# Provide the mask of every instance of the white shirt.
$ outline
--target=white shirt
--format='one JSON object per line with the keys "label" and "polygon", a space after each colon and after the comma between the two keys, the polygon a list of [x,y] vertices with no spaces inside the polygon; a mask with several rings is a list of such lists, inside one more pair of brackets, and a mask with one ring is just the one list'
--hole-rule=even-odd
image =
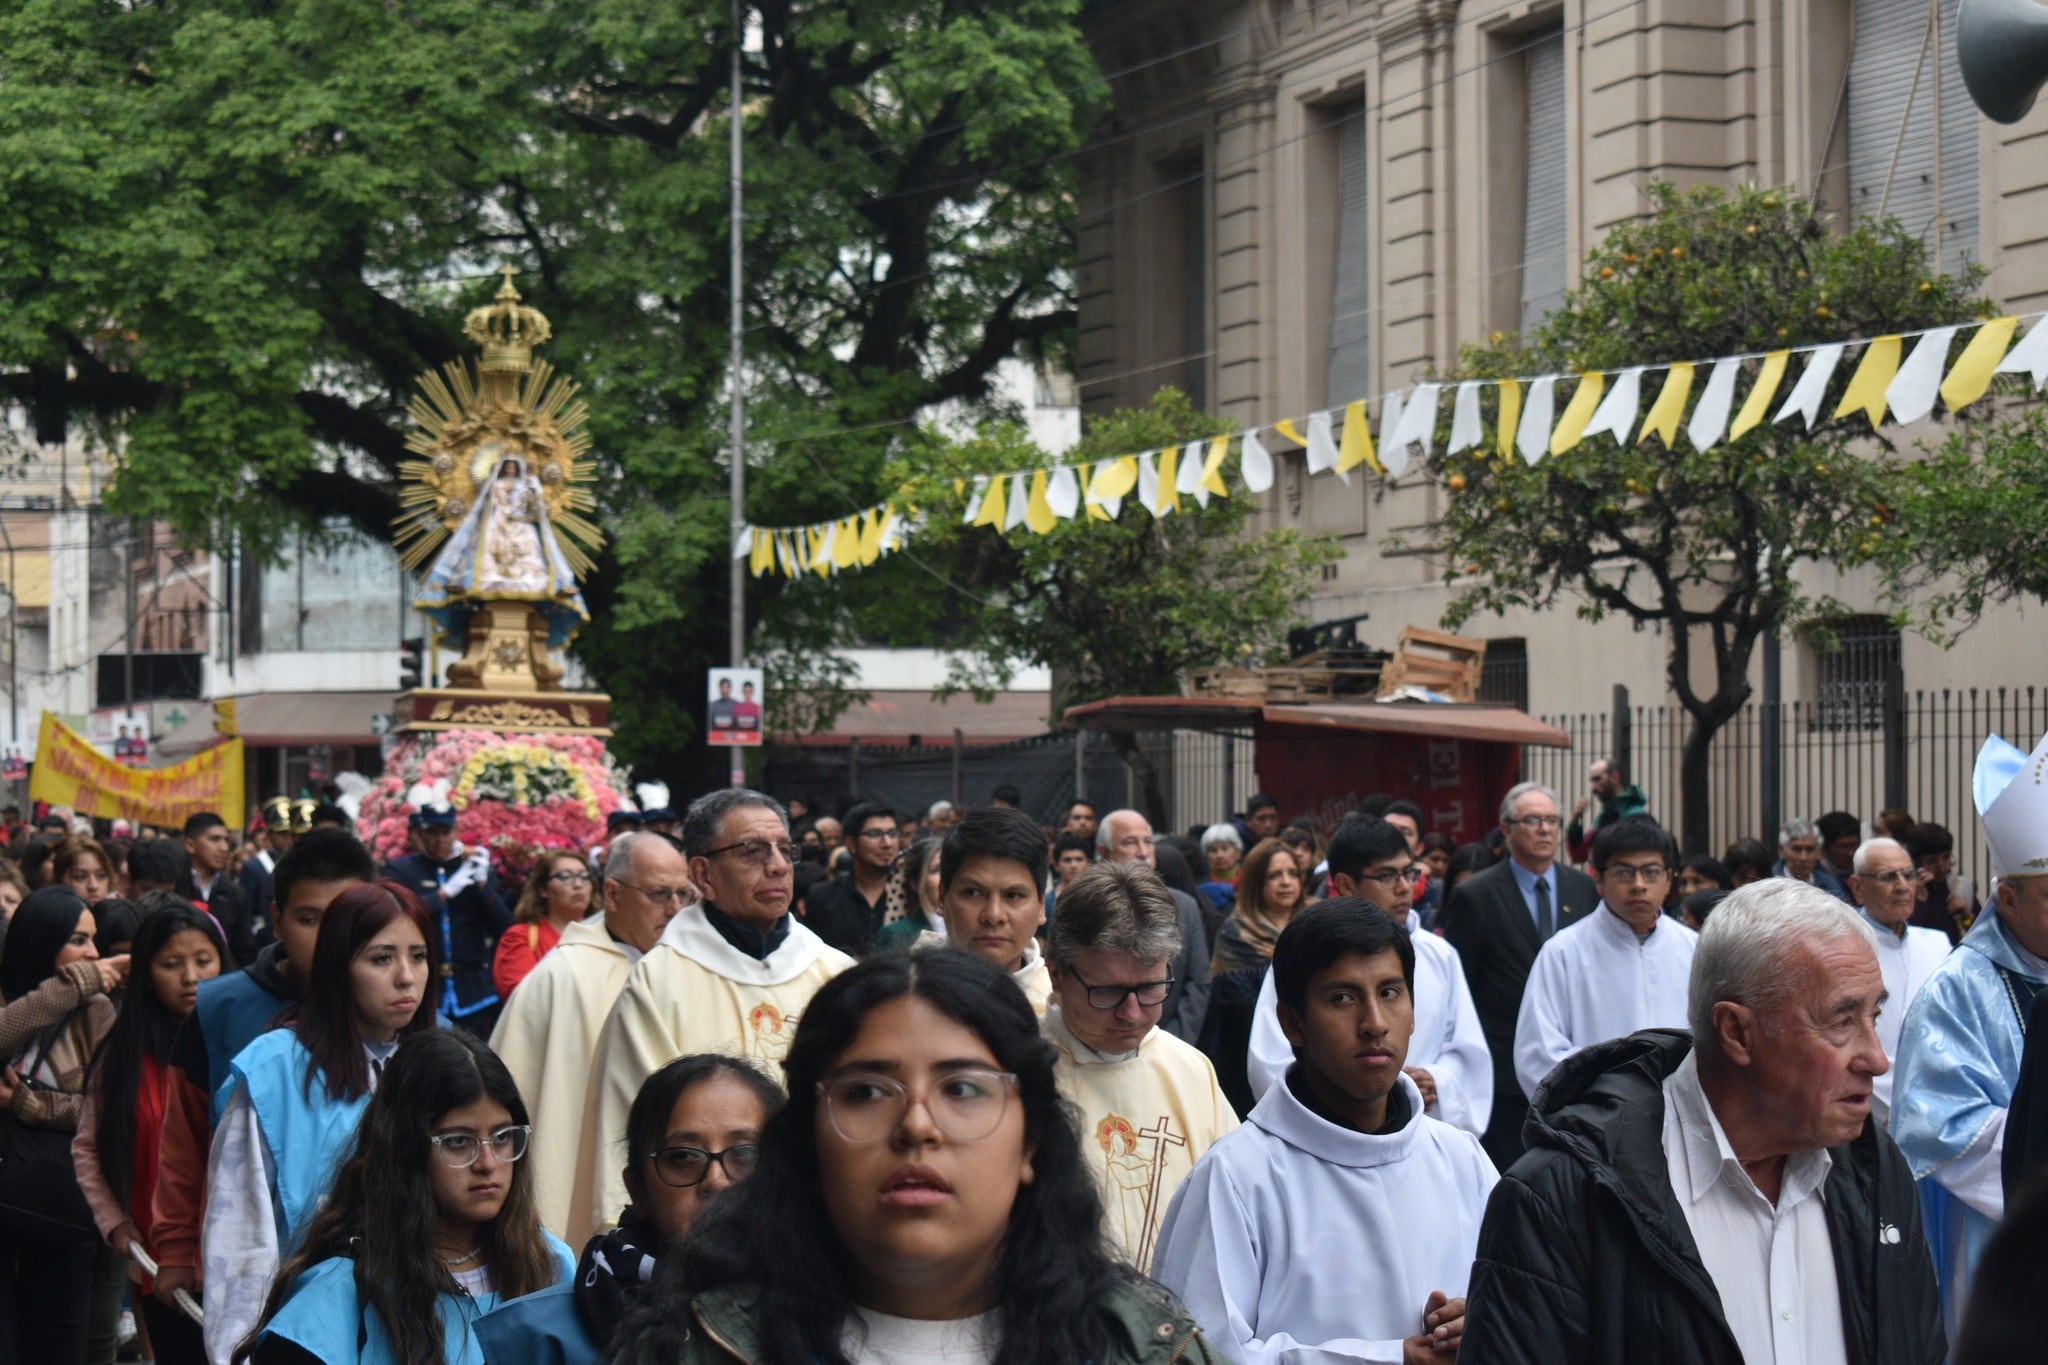
{"label": "white shirt", "polygon": [[1409,1106],[1409,1121],[1395,1134],[1365,1134],[1329,1122],[1304,1105],[1285,1081],[1269,1089],[1242,1127],[1218,1140],[1182,1184],[1167,1213],[1151,1273],[1176,1294],[1222,1353],[1245,1365],[1332,1365],[1338,1362],[1401,1362],[1403,1339],[1421,1332],[1427,1296],[1438,1289],[1453,1298],[1465,1296],[1486,1201],[1498,1177],[1476,1137],[1421,1114],[1420,1091],[1405,1074],[1399,1081]]}
{"label": "white shirt", "polygon": [[1698,935],[1670,917],[1660,915],[1648,936],[1641,936],[1603,901],[1593,914],[1561,930],[1542,946],[1531,968],[1516,1025],[1514,1060],[1516,1075],[1525,1092],[1533,1096],[1541,1082],[1559,1062],[1583,1048],[1652,1027],[1685,1028],[1690,967]]}
{"label": "white shirt", "polygon": [[856,1306],[854,1315],[842,1333],[841,1349],[853,1365],[990,1365],[1000,1343],[1000,1330],[997,1313],[991,1312],[960,1320],[919,1320],[896,1317]]}
{"label": "white shirt", "polygon": [[1833,1164],[1827,1151],[1800,1152],[1787,1158],[1777,1205],[1773,1206],[1742,1168],[1700,1084],[1694,1053],[1663,1084],[1665,1111],[1663,1141],[1671,1185],[1746,1365],[1848,1365],[1834,1254],[1826,1223],[1822,1189]]}
{"label": "white shirt", "polygon": [[[1876,1029],[1888,1060],[1895,1062],[1907,1010],[1915,996],[1944,961],[1952,947],[1946,935],[1938,930],[1904,925],[1903,935],[1864,913],[1876,936],[1876,952],[1888,997],[1877,1020]],[[1880,1123],[1888,1123],[1895,1073],[1889,1071],[1873,1080],[1873,1110]]]}
{"label": "white shirt", "polygon": [[[1457,949],[1436,934],[1420,930],[1420,916],[1411,908],[1406,923],[1415,957],[1413,992],[1414,1024],[1405,1065],[1427,1070],[1436,1086],[1437,1100],[1427,1111],[1431,1116],[1476,1135],[1485,1133],[1493,1104],[1493,1074],[1491,1057]],[[1262,982],[1255,1008],[1247,1060],[1248,1076],[1254,1098],[1261,1098],[1296,1060],[1278,1020],[1276,989],[1270,969]]]}

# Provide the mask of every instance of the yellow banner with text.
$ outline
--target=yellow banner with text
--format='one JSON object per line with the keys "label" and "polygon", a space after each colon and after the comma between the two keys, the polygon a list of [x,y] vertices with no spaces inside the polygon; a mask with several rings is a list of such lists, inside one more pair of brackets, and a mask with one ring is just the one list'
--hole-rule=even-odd
{"label": "yellow banner with text", "polygon": [[106,819],[124,818],[139,823],[176,828],[192,815],[203,812],[218,812],[232,827],[243,817],[244,743],[237,737],[174,765],[150,769],[129,768],[108,757],[49,712],[44,712],[29,793],[31,800],[69,807],[79,814]]}

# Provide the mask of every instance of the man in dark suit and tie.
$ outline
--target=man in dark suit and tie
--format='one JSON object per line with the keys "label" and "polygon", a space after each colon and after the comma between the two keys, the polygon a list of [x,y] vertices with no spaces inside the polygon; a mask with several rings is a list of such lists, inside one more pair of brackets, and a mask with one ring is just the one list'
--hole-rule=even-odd
{"label": "man in dark suit and tie", "polygon": [[1596,909],[1600,897],[1596,884],[1584,874],[1556,863],[1562,825],[1554,792],[1539,783],[1525,782],[1509,790],[1499,813],[1510,857],[1464,881],[1452,892],[1440,918],[1446,938],[1458,951],[1492,1056],[1496,1099],[1483,1144],[1498,1168],[1505,1170],[1522,1152],[1521,1131],[1528,1105],[1513,1068],[1514,1033],[1524,991],[1534,958],[1545,939]]}

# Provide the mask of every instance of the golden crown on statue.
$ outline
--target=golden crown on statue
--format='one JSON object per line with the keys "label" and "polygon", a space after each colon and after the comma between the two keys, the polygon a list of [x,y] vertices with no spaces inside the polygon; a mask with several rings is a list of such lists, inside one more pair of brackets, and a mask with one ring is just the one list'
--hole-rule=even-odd
{"label": "golden crown on statue", "polygon": [[522,296],[512,284],[513,267],[507,265],[501,271],[505,277],[493,304],[472,310],[465,319],[464,334],[483,348],[479,369],[485,373],[494,372],[528,373],[532,366],[533,348],[548,341],[552,334],[551,324],[542,313],[521,303]]}

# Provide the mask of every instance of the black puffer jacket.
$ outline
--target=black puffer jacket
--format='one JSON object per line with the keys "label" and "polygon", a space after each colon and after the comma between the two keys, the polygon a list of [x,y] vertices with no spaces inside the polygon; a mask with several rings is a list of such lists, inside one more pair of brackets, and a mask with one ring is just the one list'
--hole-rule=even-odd
{"label": "black puffer jacket", "polygon": [[[1560,1065],[1535,1095],[1524,1135],[1528,1150],[1503,1177],[1488,1200],[1471,1281],[1459,1365],[1541,1362],[1545,1365],[1744,1365],[1670,1182],[1663,1145],[1663,1083],[1691,1051],[1690,1036],[1680,1031],[1650,1030],[1585,1050]],[[1848,1358],[1852,1365],[1939,1365],[1946,1352],[1936,1280],[1921,1228],[1918,1199],[1907,1164],[1887,1135],[1872,1122],[1856,1141],[1835,1149],[1822,1197],[1835,1256]]]}

